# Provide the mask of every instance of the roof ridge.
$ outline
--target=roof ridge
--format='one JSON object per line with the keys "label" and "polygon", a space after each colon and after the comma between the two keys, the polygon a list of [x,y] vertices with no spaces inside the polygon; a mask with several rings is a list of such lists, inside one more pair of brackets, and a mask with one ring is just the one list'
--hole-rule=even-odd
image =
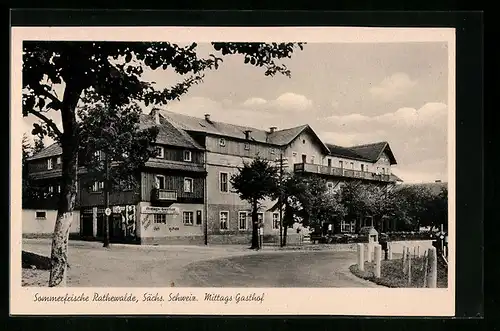
{"label": "roof ridge", "polygon": [[380,144],[385,143],[383,144],[388,144],[388,142],[386,141],[378,141],[380,142],[369,143],[357,145],[350,146],[347,148],[362,147],[374,145]]}

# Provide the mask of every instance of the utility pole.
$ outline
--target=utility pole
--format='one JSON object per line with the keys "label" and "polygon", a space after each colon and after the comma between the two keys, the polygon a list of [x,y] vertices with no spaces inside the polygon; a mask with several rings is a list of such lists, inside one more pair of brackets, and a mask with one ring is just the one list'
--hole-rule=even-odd
{"label": "utility pole", "polygon": [[283,203],[282,199],[283,191],[282,183],[283,179],[283,154],[281,150],[280,155],[280,163],[279,184],[279,188],[280,192],[279,197],[279,202],[280,228],[280,247],[283,247],[283,209],[282,211]]}
{"label": "utility pole", "polygon": [[[105,204],[105,209],[106,211],[109,207],[109,157],[109,153],[105,152],[105,173],[104,190],[105,198],[104,196]],[[104,232],[104,234],[103,247],[108,248],[110,243],[109,240],[110,240],[109,235],[109,217],[110,216],[105,213]]]}

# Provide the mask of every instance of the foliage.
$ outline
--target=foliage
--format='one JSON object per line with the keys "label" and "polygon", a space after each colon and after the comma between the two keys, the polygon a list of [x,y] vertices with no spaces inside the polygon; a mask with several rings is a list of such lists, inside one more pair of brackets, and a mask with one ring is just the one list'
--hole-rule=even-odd
{"label": "foliage", "polygon": [[277,190],[278,184],[278,171],[276,167],[268,161],[257,156],[251,163],[247,162],[243,162],[243,167],[238,169],[238,173],[231,176],[230,182],[232,186],[242,200],[246,200],[251,205],[252,211],[252,223],[253,227],[252,236],[252,244],[251,248],[257,248],[258,244],[257,211],[262,200],[268,197],[272,197]]}
{"label": "foliage", "polygon": [[[120,189],[136,185],[137,171],[151,157],[155,155],[154,143],[158,132],[158,127],[154,126],[144,128],[140,128],[140,119],[141,109],[135,104],[125,105],[118,107],[108,104],[99,103],[95,104],[86,103],[78,109],[78,114],[81,119],[81,123],[79,127],[80,147],[80,155],[84,157],[87,173],[85,185],[95,181],[105,181],[105,154],[109,159],[110,165],[109,172],[110,184],[107,190]],[[99,150],[102,154],[95,154]]]}

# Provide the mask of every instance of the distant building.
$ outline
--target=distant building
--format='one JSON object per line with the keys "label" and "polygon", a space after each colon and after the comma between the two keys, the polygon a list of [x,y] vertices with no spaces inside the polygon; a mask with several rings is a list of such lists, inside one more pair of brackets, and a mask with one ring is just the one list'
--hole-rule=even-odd
{"label": "distant building", "polygon": [[[309,125],[279,130],[275,127],[264,130],[219,122],[208,114],[202,119],[156,109],[151,115],[141,115],[141,126],[158,125],[160,130],[156,143],[159,151],[158,156],[149,160],[140,172],[139,185],[110,195],[110,204],[113,208],[110,230],[111,240],[118,241],[129,239],[141,243],[203,243],[206,239],[210,243],[248,243],[251,237],[250,208],[246,201],[241,200],[231,187],[230,178],[245,161],[250,161],[258,155],[277,163],[282,156],[285,170],[326,178],[329,190],[339,190],[346,181],[360,181],[385,186],[392,185],[401,180],[391,172],[396,160],[387,142],[348,147],[324,143]],[[38,186],[44,188],[45,197],[23,206],[23,233],[40,230],[52,232],[55,219],[56,198],[61,172],[59,163],[61,148],[55,144],[48,147],[28,160],[30,179]],[[101,238],[103,233],[104,207],[103,183],[96,182],[88,188],[78,184],[77,205],[73,230],[88,238]],[[279,236],[279,212],[268,212],[274,201],[264,201],[258,217],[264,222],[264,235],[268,237]],[[341,224],[341,232],[354,232],[354,224]],[[79,172],[79,184],[85,177],[85,168],[82,160]],[[47,224],[40,227],[31,226],[40,223]]]}

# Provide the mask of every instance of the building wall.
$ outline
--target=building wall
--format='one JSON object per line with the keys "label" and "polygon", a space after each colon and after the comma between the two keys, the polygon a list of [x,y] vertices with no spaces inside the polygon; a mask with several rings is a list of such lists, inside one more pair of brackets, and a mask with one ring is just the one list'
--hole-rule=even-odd
{"label": "building wall", "polygon": [[[284,151],[284,155],[288,160],[289,165],[292,170],[293,164],[302,162],[302,154],[306,154],[306,163],[311,163],[320,165],[324,163],[323,162],[325,155],[324,151],[318,142],[316,142],[314,137],[311,133],[306,130],[299,135]],[[294,160],[294,152],[297,154]],[[314,156],[314,163],[311,158]]]}
{"label": "building wall", "polygon": [[[203,151],[195,150],[193,149],[177,148],[169,146],[159,145],[164,148],[164,153],[163,158],[161,158],[158,156],[155,157],[156,159],[163,159],[167,160],[201,164],[203,163]],[[184,161],[184,152],[188,150],[191,151],[191,161]]]}
{"label": "building wall", "polygon": [[[23,235],[51,235],[54,231],[55,224],[57,215],[57,210],[51,209],[22,209],[22,229]],[[70,230],[71,234],[80,234],[80,214],[78,210],[73,212],[73,219]],[[46,212],[46,217],[37,219],[36,216],[37,212]]]}
{"label": "building wall", "polygon": [[267,159],[275,159],[279,157],[279,148],[275,146],[271,146],[249,140],[241,140],[224,137],[225,144],[223,147],[220,143],[221,137],[211,136],[207,136],[206,141],[206,146],[207,152],[243,157],[255,157],[258,153],[260,157]]}
{"label": "building wall", "polygon": [[60,156],[54,156],[52,157],[33,160],[28,162],[28,171],[31,173],[45,171],[49,170],[48,167],[48,159],[52,159],[52,170],[58,169],[62,169],[62,163],[57,163],[58,157],[60,161]]}
{"label": "building wall", "polygon": [[[175,203],[168,207],[169,212],[165,213],[165,208],[159,208],[163,211],[156,213],[165,215],[166,223],[155,223],[155,218],[154,213],[146,212],[147,207],[154,207],[148,202],[139,202],[137,212],[138,219],[137,230],[137,234],[140,238],[141,244],[176,244],[180,243],[187,244],[191,243],[196,244],[204,244],[204,225],[203,204],[187,204]],[[185,225],[183,221],[183,212],[193,212],[193,225]],[[197,212],[201,212],[201,224],[196,224],[196,218]]]}
{"label": "building wall", "polygon": [[[165,190],[172,190],[177,192],[177,197],[183,199],[203,199],[204,195],[204,188],[205,174],[199,173],[185,173],[181,174],[177,173],[172,173],[165,169],[158,169],[154,170],[150,170],[141,173],[141,193],[140,195],[141,201],[151,201],[151,192],[155,184],[155,175],[161,175],[165,177]],[[193,192],[184,192],[184,178],[193,178]]]}

